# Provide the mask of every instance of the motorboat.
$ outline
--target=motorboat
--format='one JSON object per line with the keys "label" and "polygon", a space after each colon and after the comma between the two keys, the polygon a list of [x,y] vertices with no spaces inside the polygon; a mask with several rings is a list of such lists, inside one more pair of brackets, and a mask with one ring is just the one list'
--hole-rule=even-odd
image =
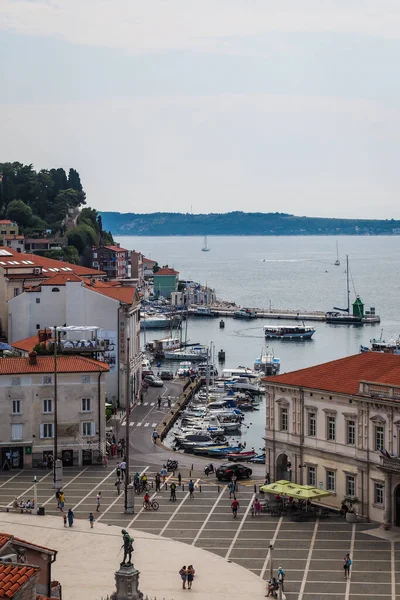
{"label": "motorboat", "polygon": [[253,450],[250,451],[242,451],[235,453],[230,453],[226,454],[226,459],[234,461],[238,460],[245,461],[243,460],[248,460],[255,457],[257,453]]}
{"label": "motorboat", "polygon": [[259,379],[259,373],[248,368],[240,366],[236,368],[225,368],[222,372],[222,376],[223,380],[237,378],[241,377],[245,377],[249,379]]}
{"label": "motorboat", "polygon": [[182,362],[176,372],[177,376],[180,377],[188,376],[192,371],[193,367],[191,362]]}
{"label": "motorboat", "polygon": [[215,415],[205,416],[202,420],[194,421],[194,423],[200,424],[204,427],[215,426],[220,427],[224,430],[225,434],[232,432],[237,432],[241,430],[242,423],[239,421],[225,421],[221,420]]}
{"label": "motorboat", "polygon": [[370,340],[371,345],[370,347],[366,346],[360,346],[360,352],[378,352],[383,353],[396,354],[396,355],[400,354],[400,338],[395,339],[386,341],[382,339],[376,339],[374,338]]}
{"label": "motorboat", "polygon": [[148,314],[149,313],[140,312],[141,325],[141,329],[145,330],[150,329],[167,329],[179,327],[181,323],[181,320],[179,316],[175,315],[168,315],[160,313]]}
{"label": "motorboat", "polygon": [[233,318],[240,319],[249,319],[256,318],[256,314],[255,310],[247,308],[242,308],[233,312]]}
{"label": "motorboat", "polygon": [[280,368],[280,359],[274,356],[273,351],[270,351],[268,347],[267,347],[262,350],[260,357],[255,360],[254,366],[254,370],[269,376],[271,375],[275,375],[279,372]]}
{"label": "motorboat", "polygon": [[204,361],[207,357],[207,348],[203,346],[194,346],[196,347],[186,348],[170,351],[164,351],[164,358],[168,360],[185,361]]}
{"label": "motorboat", "polygon": [[225,381],[225,388],[229,390],[237,391],[241,391],[245,392],[246,391],[251,392],[255,394],[259,394],[263,392],[259,387],[259,386],[254,384],[244,377],[240,377],[231,381]]}
{"label": "motorboat", "polygon": [[254,464],[265,464],[266,460],[266,454],[264,453],[261,454],[256,456],[248,460]]}
{"label": "motorboat", "polygon": [[194,308],[191,312],[192,315],[198,317],[217,317],[218,313],[214,311],[209,307],[205,306],[201,306]]}
{"label": "motorboat", "polygon": [[264,334],[267,340],[268,339],[295,340],[304,340],[311,339],[314,334],[316,330],[314,327],[309,327],[297,325],[285,325],[274,327],[272,327],[269,325],[264,326],[264,327]]}
{"label": "motorboat", "polygon": [[190,423],[185,426],[181,426],[180,432],[183,434],[197,433],[206,435],[210,435],[214,437],[224,435],[225,431],[222,427],[212,426],[204,427],[200,424],[195,423],[191,424]]}
{"label": "motorboat", "polygon": [[217,458],[219,457],[223,458],[224,457],[229,453],[235,453],[239,452],[242,448],[242,446],[222,446],[218,447],[219,446],[212,448],[213,447],[208,448],[207,452],[208,456]]}

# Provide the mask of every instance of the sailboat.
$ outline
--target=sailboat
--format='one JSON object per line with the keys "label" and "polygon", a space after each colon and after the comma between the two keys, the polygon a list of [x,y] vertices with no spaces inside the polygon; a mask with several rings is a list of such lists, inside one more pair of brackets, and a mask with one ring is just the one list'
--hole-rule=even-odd
{"label": "sailboat", "polygon": [[[363,322],[363,305],[358,295],[353,305],[353,314],[350,313],[350,291],[349,268],[349,260],[347,254],[346,259],[346,272],[347,294],[347,308],[342,308],[334,307],[334,311],[341,311],[339,312],[330,312],[326,313],[326,323],[333,324],[340,324],[347,325],[352,324],[361,325]],[[358,308],[362,305],[362,309]]]}
{"label": "sailboat", "polygon": [[209,249],[207,241],[207,236],[205,236],[204,239],[204,246],[202,247],[202,251],[205,252],[206,252],[210,251],[210,247]]}
{"label": "sailboat", "polygon": [[339,254],[338,247],[338,242],[336,241],[337,258],[334,264],[336,266],[340,266]]}

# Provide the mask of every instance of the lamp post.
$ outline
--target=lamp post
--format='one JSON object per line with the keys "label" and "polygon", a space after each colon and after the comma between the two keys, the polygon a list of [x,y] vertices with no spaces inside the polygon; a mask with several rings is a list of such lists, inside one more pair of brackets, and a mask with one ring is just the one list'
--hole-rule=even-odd
{"label": "lamp post", "polygon": [[54,366],[54,426],[54,439],[53,462],[53,487],[56,488],[56,465],[58,453],[58,425],[57,416],[58,418],[57,409],[57,346],[57,328],[58,327],[54,326],[54,340],[53,344]]}
{"label": "lamp post", "polygon": [[129,456],[129,431],[130,409],[130,339],[128,336],[127,341],[126,374],[126,389],[125,393],[126,413],[125,436],[125,460],[126,464],[125,479],[125,494],[124,503],[125,513],[134,513],[134,501],[133,486],[130,482],[130,478],[129,469],[130,465]]}
{"label": "lamp post", "polygon": [[274,547],[273,544],[273,540],[271,540],[269,545],[270,555],[269,569],[270,573],[270,579],[274,578],[273,577],[273,551]]}
{"label": "lamp post", "polygon": [[37,509],[37,477],[35,474],[33,481],[33,487],[34,505],[35,509]]}

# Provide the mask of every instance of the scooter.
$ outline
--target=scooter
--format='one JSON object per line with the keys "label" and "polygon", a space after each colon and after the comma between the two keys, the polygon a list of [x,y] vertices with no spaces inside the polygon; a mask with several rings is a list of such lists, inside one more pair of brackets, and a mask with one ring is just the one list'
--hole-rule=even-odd
{"label": "scooter", "polygon": [[214,473],[214,467],[212,463],[208,463],[205,465],[204,472],[207,476],[211,473]]}
{"label": "scooter", "polygon": [[166,464],[167,471],[174,471],[178,469],[178,461],[169,459]]}

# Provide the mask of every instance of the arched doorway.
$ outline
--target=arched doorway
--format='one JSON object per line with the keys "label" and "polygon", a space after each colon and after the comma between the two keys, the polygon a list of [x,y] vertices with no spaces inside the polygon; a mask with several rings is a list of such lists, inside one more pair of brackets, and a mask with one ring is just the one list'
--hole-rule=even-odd
{"label": "arched doorway", "polygon": [[291,464],[289,460],[287,455],[283,453],[278,456],[276,464],[276,480],[280,480],[282,479],[291,481]]}
{"label": "arched doorway", "polygon": [[395,526],[400,527],[400,484],[398,484],[395,489],[394,494],[394,506],[395,516],[394,520]]}

